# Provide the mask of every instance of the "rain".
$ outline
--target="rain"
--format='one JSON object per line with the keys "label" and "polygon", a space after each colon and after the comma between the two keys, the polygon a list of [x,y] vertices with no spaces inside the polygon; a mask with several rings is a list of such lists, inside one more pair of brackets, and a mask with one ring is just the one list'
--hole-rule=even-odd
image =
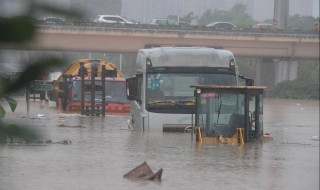
{"label": "rain", "polygon": [[274,0],[270,1],[238,0],[147,0],[60,0],[56,1],[42,0],[1,0],[0,5],[0,189],[28,189],[32,190],[51,189],[213,189],[319,189],[319,0]]}

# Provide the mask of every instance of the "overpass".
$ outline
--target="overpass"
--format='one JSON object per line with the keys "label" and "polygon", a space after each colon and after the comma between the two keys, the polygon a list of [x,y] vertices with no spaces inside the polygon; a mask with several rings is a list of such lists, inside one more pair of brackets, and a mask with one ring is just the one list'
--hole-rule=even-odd
{"label": "overpass", "polygon": [[201,46],[221,48],[231,50],[236,57],[246,57],[265,58],[263,62],[257,64],[256,71],[256,81],[258,85],[264,85],[268,87],[268,91],[272,91],[275,86],[280,82],[287,80],[293,80],[297,77],[298,63],[294,59],[312,59],[319,60],[319,31],[297,31],[283,30],[265,31],[250,29],[245,29],[238,31],[215,31],[208,28],[200,27],[183,28],[179,27],[163,27],[148,25],[129,25],[131,26],[90,23],[67,23],[63,25],[39,25],[38,31],[34,40],[28,44],[19,47],[8,44],[4,48],[9,49],[49,50],[60,51],[123,53],[137,53],[139,49],[143,48],[147,45],[154,46]]}
{"label": "overpass", "polygon": [[[25,48],[36,50],[78,51],[95,52],[124,53],[136,53],[139,49],[144,48],[146,44],[166,46],[199,46],[216,47],[231,50],[236,56],[243,57],[252,57],[290,59],[319,59],[319,33],[307,31],[286,31],[282,30],[274,31],[262,31],[250,29],[235,31],[214,31],[197,27],[191,28],[179,28],[175,27],[161,28],[155,26],[145,25],[122,26],[91,23],[83,25],[71,24],[51,26],[53,25],[40,25],[38,29],[37,35],[33,42],[28,44]],[[8,48],[16,48],[12,46],[5,46]]]}

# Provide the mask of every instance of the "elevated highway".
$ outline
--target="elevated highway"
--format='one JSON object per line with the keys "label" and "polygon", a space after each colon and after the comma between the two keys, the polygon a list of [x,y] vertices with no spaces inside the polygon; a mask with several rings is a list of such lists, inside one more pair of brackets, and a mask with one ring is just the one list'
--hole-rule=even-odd
{"label": "elevated highway", "polygon": [[[22,48],[38,50],[75,51],[97,52],[120,53],[136,53],[139,49],[143,48],[147,45],[176,46],[201,46],[216,47],[231,50],[236,56],[245,57],[277,58],[284,59],[319,59],[319,33],[310,31],[285,31],[281,30],[275,31],[260,31],[251,29],[236,31],[215,31],[198,27],[190,28],[174,28],[170,27],[164,28],[160,28],[156,26],[145,25],[139,25],[123,26],[98,24],[94,23],[78,24],[55,25],[39,25],[36,39]],[[9,44],[8,43],[7,48],[18,48]]]}

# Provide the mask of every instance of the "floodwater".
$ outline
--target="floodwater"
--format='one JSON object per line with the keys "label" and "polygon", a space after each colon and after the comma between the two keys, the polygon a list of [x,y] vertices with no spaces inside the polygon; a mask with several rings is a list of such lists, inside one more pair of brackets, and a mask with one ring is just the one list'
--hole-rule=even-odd
{"label": "floodwater", "polygon": [[[74,114],[59,113],[52,102],[47,106],[43,103],[31,101],[29,113],[26,112],[26,107],[24,98],[20,98],[16,112],[7,114],[4,120],[9,123],[29,124],[43,135],[43,139],[49,139],[54,143],[43,145],[26,145],[12,144],[0,145],[0,190],[18,190],[22,189],[35,190],[71,190],[140,189],[186,189],[271,190],[299,190],[303,189],[314,190],[319,189],[319,100],[287,100],[265,99],[264,116],[264,132],[270,132],[275,139],[271,142],[262,144],[230,145],[221,144],[211,145],[197,145],[191,141],[190,133],[170,133],[131,131],[127,129],[128,116],[116,115],[103,117],[91,117]],[[148,163],[153,171],[163,168],[162,182],[144,181],[135,181],[124,179],[123,175],[144,161]],[[72,144],[62,144],[56,143],[67,140]]]}

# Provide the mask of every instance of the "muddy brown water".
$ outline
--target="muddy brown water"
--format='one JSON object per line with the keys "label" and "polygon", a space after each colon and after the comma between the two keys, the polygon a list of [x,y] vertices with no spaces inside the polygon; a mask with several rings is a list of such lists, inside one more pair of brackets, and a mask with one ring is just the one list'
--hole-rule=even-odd
{"label": "muddy brown water", "polygon": [[[20,125],[31,125],[41,134],[43,139],[49,139],[55,143],[40,145],[35,144],[31,145],[12,144],[0,145],[0,190],[18,190],[22,189],[39,190],[85,190],[92,189],[96,190],[115,189],[204,189],[271,190],[297,190],[304,189],[315,190],[319,189],[319,100],[290,100],[264,99],[264,132],[270,132],[274,138],[273,142],[261,144],[247,144],[243,146],[218,144],[214,145],[197,145],[191,141],[191,134],[131,131],[127,129],[127,121],[129,117],[125,115],[114,115],[103,117],[91,117],[68,113],[59,113],[54,103],[44,104],[39,101],[31,102],[28,114],[24,98],[16,97],[19,101],[16,112],[12,113],[8,112],[4,120],[8,123],[16,123]],[[123,175],[144,161],[155,171],[163,168],[162,182],[124,180]],[[72,144],[59,144],[54,142],[70,141]],[[0,103],[7,108],[4,102]]]}

